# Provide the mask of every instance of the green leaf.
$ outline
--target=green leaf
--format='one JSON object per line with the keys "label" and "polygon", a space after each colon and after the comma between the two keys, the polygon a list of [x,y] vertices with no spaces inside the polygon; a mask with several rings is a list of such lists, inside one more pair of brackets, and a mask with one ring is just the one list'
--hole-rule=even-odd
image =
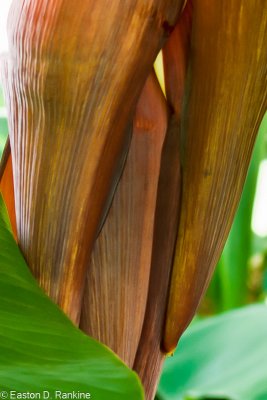
{"label": "green leaf", "polygon": [[182,338],[173,357],[167,359],[164,368],[157,395],[158,400],[204,399],[261,400],[267,400],[267,348],[266,344],[267,328],[267,307],[261,303],[257,305],[249,306],[198,322],[188,329]]}
{"label": "green leaf", "polygon": [[119,358],[107,348],[93,339],[88,337],[76,328],[51,300],[43,293],[32,276],[12,236],[6,210],[1,195],[0,198],[0,391],[38,392],[49,391],[52,400],[55,390],[65,392],[86,392],[91,394],[91,399],[97,400],[106,399],[143,399],[143,392],[136,374],[125,366]]}

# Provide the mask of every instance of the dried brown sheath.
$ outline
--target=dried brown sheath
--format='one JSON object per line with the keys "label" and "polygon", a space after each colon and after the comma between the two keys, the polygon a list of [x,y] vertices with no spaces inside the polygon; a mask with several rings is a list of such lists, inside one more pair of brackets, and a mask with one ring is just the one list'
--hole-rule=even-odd
{"label": "dried brown sheath", "polygon": [[163,149],[157,199],[157,204],[155,216],[155,224],[148,297],[142,333],[138,347],[138,351],[134,363],[134,368],[141,378],[146,394],[146,399],[154,399],[155,391],[164,359],[164,354],[161,349],[162,333],[167,300],[168,286],[173,257],[174,248],[177,232],[179,204],[180,180],[179,145],[179,137],[177,134],[177,122],[174,116],[170,121]]}
{"label": "dried brown sheath", "polygon": [[143,323],[146,304],[151,261],[154,219],[161,153],[167,125],[167,114],[166,103],[156,78],[153,72],[148,79],[138,103],[134,123],[132,142],[124,171],[113,200],[113,203],[101,233],[96,242],[88,271],[81,322],[81,327],[84,331],[108,345],[132,368],[134,361]]}
{"label": "dried brown sheath", "polygon": [[142,332],[135,361],[134,368],[140,376],[145,389],[146,399],[154,399],[157,383],[165,356],[162,350],[161,346],[168,295],[169,282],[178,227],[181,180],[180,171],[180,118],[189,46],[189,40],[191,29],[190,19],[191,15],[191,5],[187,4],[181,16],[163,49],[164,70],[167,99],[174,113],[169,119],[168,128],[162,152],[159,184],[158,184],[152,256],[148,299]]}
{"label": "dried brown sheath", "polygon": [[126,126],[156,55],[164,39],[166,27],[174,23],[181,5],[181,1],[166,0],[132,0],[126,1],[94,0],[32,0],[26,1],[14,0],[12,6],[8,23],[10,50],[9,58],[4,64],[5,90],[9,117],[10,137],[14,175],[16,214],[19,242],[27,261],[41,285],[46,291],[77,324],[79,319],[86,267],[108,194],[111,189],[117,164],[123,155],[127,141],[125,130]]}
{"label": "dried brown sheath", "polygon": [[183,131],[185,138],[185,153],[183,163],[183,185],[180,224],[172,277],[165,331],[164,346],[167,352],[173,351],[180,336],[193,316],[212,273],[224,244],[239,200],[257,131],[267,104],[267,54],[266,50],[267,36],[267,21],[263,11],[267,6],[267,0],[260,3],[231,0],[211,2],[207,0],[195,0],[193,10],[193,24],[190,60],[190,74],[186,88],[186,109],[183,118]]}

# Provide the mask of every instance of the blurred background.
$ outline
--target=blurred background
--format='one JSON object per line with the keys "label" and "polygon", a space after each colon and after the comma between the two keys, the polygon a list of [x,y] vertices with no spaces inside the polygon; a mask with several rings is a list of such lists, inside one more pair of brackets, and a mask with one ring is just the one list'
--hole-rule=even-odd
{"label": "blurred background", "polygon": [[[260,127],[241,201],[230,234],[210,285],[194,320],[182,339],[175,354],[166,361],[157,396],[158,400],[222,399],[227,400],[267,400],[267,237],[267,113]],[[0,6],[0,53],[7,52],[6,19],[11,0],[4,0]],[[7,117],[2,90],[0,84],[0,157],[8,134]],[[156,67],[158,74],[162,80],[162,70],[160,57],[158,57]]]}
{"label": "blurred background", "polygon": [[[11,4],[11,0],[5,0],[1,1],[0,8],[0,55],[8,51],[8,45],[6,29],[7,19],[8,12]],[[1,80],[0,82],[0,155],[1,155],[4,147],[8,131],[7,127],[6,110],[4,105],[4,101],[3,94],[1,86]]]}

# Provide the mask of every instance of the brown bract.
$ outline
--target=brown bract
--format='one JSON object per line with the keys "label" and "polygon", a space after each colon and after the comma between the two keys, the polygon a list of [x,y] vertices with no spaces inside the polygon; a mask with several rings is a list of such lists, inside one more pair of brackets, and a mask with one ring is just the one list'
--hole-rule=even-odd
{"label": "brown bract", "polygon": [[179,129],[175,117],[171,117],[165,139],[161,157],[160,173],[157,191],[157,200],[154,221],[153,244],[150,271],[149,290],[146,305],[146,311],[141,335],[133,367],[139,375],[142,381],[146,393],[147,399],[153,399],[155,395],[156,385],[159,378],[165,355],[161,348],[163,326],[166,309],[170,274],[172,265],[175,242],[176,238],[179,212],[180,180],[179,137],[178,133]]}
{"label": "brown bract", "polygon": [[156,201],[162,148],[166,132],[168,119],[166,103],[154,72],[147,80],[137,105],[133,126],[133,135],[129,153],[124,171],[116,192],[106,221],[100,235],[95,244],[88,270],[81,320],[81,327],[84,331],[108,345],[132,368],[141,333],[146,305],[151,264],[151,258]]}
{"label": "brown bract", "polygon": [[[175,21],[184,1],[164,0],[36,0],[22,1],[14,0],[9,20],[10,53],[2,62],[2,72],[8,109],[19,244],[34,274],[43,288],[82,329],[109,346],[131,367],[137,371],[144,385],[147,398],[152,400],[165,354],[172,351],[194,314],[222,250],[240,197],[257,131],[267,105],[267,21],[263,11],[267,4],[241,0],[217,1],[200,0],[188,1],[176,26]],[[15,226],[11,159],[7,150],[5,161],[1,167],[1,187]],[[146,81],[157,53],[169,34],[169,39],[163,52],[167,103],[161,92],[153,72]],[[129,154],[122,174],[124,162],[129,149]]]}
{"label": "brown bract", "polygon": [[195,0],[193,6],[193,24],[190,59],[190,67],[186,87],[182,132],[184,140],[184,153],[182,161],[183,184],[180,223],[170,290],[164,340],[164,350],[172,353],[180,336],[187,326],[194,314],[222,250],[239,200],[257,131],[267,105],[267,54],[266,50],[267,36],[267,22],[264,10],[267,6],[266,1],[260,3],[234,0],[226,2],[222,1]]}
{"label": "brown bract", "polygon": [[165,84],[167,99],[171,109],[168,121],[168,127],[161,156],[160,173],[157,191],[157,198],[154,227],[149,288],[145,317],[137,353],[134,364],[134,368],[141,378],[148,399],[153,399],[165,357],[165,353],[161,347],[168,296],[168,292],[176,239],[177,235],[180,206],[181,178],[180,157],[180,120],[188,58],[189,42],[191,30],[191,3],[188,2],[166,44],[163,49]]}
{"label": "brown bract", "polygon": [[108,195],[116,182],[117,165],[124,156],[128,142],[126,126],[156,55],[162,44],[182,5],[182,1],[166,0],[97,0],[37,0],[23,1],[13,0],[8,23],[10,52],[2,67],[9,116],[10,138],[14,175],[16,213],[19,242],[26,259],[42,287],[53,298],[75,323],[79,321],[86,269],[94,240],[102,218]]}

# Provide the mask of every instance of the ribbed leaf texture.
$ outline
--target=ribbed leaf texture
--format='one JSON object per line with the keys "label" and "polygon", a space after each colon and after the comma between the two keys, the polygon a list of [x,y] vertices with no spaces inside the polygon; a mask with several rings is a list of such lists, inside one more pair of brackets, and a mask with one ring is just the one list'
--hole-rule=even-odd
{"label": "ribbed leaf texture", "polygon": [[8,58],[2,61],[2,72],[8,109],[11,147],[14,172],[15,200],[19,244],[32,270],[43,288],[75,322],[79,321],[86,270],[95,237],[108,204],[107,200],[120,174],[118,167],[122,162],[129,144],[129,132],[126,128],[141,90],[166,35],[166,29],[175,22],[183,1],[163,0],[98,1],[86,0],[34,0],[26,1],[14,0],[9,15],[8,28],[10,52]]}
{"label": "ribbed leaf texture", "polygon": [[[257,131],[267,105],[267,55],[265,43],[267,42],[267,22],[263,4],[239,1],[222,1],[195,0],[193,6],[193,22],[190,58],[190,67],[187,77],[185,100],[185,107],[182,124],[182,178],[183,184],[180,223],[172,276],[164,339],[164,349],[169,352],[173,351],[181,334],[189,323],[194,314],[223,248],[240,197]],[[265,9],[267,4],[264,0]]]}
{"label": "ribbed leaf texture", "polygon": [[88,270],[81,323],[81,328],[113,349],[129,366],[133,365],[141,333],[146,305],[151,263],[154,221],[161,156],[163,143],[166,133],[168,117],[166,103],[156,77],[153,72],[148,79],[138,103],[133,125],[133,137],[125,168],[106,221],[102,231],[96,242]]}

